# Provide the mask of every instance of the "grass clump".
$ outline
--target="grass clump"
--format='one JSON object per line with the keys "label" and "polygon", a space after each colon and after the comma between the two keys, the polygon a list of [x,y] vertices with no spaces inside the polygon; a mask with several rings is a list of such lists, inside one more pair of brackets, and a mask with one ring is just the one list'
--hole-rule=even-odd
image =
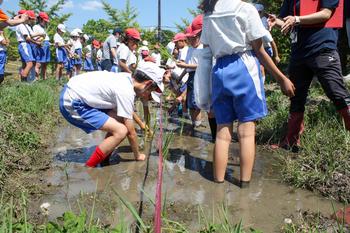
{"label": "grass clump", "polygon": [[[324,95],[322,90],[318,85],[314,85],[310,91],[305,114],[305,131],[301,139],[301,151],[293,156],[287,155],[282,149],[278,152],[281,163],[282,176],[285,181],[296,186],[318,191],[325,196],[344,202],[350,202],[350,134],[344,127],[341,119],[338,115],[333,105]],[[270,115],[259,123],[257,129],[257,141],[261,144],[265,144],[278,143],[285,133],[289,102],[287,98],[283,96],[280,91],[267,92],[267,99]]]}
{"label": "grass clump", "polygon": [[47,140],[52,133],[52,130],[57,123],[58,108],[57,103],[60,84],[52,80],[43,82],[36,82],[30,85],[26,83],[10,82],[1,85],[0,90],[0,104],[1,108],[0,113],[0,186],[6,197],[20,194],[22,190],[31,194],[40,192],[34,181],[39,179],[33,179],[33,177],[38,177],[41,170],[48,168],[51,158],[46,152],[47,147],[51,142]]}

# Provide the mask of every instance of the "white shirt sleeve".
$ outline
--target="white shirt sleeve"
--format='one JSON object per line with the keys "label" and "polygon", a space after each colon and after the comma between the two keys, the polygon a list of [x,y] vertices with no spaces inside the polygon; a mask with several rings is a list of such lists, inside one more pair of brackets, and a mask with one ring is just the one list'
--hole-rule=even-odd
{"label": "white shirt sleeve", "polygon": [[128,59],[130,55],[130,51],[128,47],[126,46],[120,46],[118,50],[118,55],[117,53],[118,60],[123,60],[128,61]]}
{"label": "white shirt sleeve", "polygon": [[0,36],[0,41],[1,43],[4,39],[4,37],[2,36]]}
{"label": "white shirt sleeve", "polygon": [[26,35],[31,36],[29,34],[29,30],[27,28],[28,26],[23,25],[25,24],[21,24],[19,28],[19,32],[24,36]]}
{"label": "white shirt sleeve", "polygon": [[118,95],[116,96],[117,110],[117,114],[120,118],[121,117],[129,119],[133,119],[134,105],[134,96]]}
{"label": "white shirt sleeve", "polygon": [[246,7],[247,13],[247,18],[245,22],[244,20],[245,26],[246,34],[249,41],[253,41],[263,37],[266,35],[266,30],[262,23],[262,22],[257,11],[253,5],[249,4],[247,4],[247,9]]}

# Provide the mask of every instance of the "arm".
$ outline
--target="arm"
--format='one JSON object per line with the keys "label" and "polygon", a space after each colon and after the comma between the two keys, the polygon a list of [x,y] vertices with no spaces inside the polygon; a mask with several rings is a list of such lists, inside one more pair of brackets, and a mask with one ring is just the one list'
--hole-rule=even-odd
{"label": "arm", "polygon": [[257,57],[261,63],[269,72],[275,79],[277,82],[281,87],[283,93],[289,97],[290,97],[294,96],[294,92],[295,88],[291,81],[281,72],[273,62],[266,52],[263,47],[262,39],[258,39],[253,41],[252,42],[252,46]]}
{"label": "arm", "polygon": [[8,19],[0,24],[0,29],[2,29],[8,26],[15,26],[23,23],[28,19],[28,15],[24,14],[22,15],[18,15],[16,16],[12,19]]}
{"label": "arm", "polygon": [[273,52],[273,60],[275,63],[276,64],[280,63],[280,59],[278,49],[276,44],[274,40],[273,42],[272,40],[271,45]]}
{"label": "arm", "polygon": [[140,153],[139,151],[139,147],[137,137],[137,135],[134,127],[133,120],[124,118],[124,124],[128,130],[128,134],[127,136],[132,150],[134,154],[135,160],[140,161],[146,160],[144,159],[146,158],[145,154]]}
{"label": "arm", "polygon": [[122,59],[118,61],[119,68],[120,67],[121,67],[124,73],[125,72],[132,73],[132,72],[129,68],[126,63],[126,60]]}
{"label": "arm", "polygon": [[183,61],[180,61],[176,63],[177,66],[181,68],[195,69],[197,68],[197,64],[188,64]]}
{"label": "arm", "polygon": [[300,22],[299,24],[302,25],[312,25],[325,23],[328,19],[329,20],[332,15],[332,10],[327,8],[322,8],[321,10],[315,13],[303,16],[288,16],[283,19],[284,23],[281,30],[284,34],[288,33],[291,29],[291,28],[295,26],[298,18]]}

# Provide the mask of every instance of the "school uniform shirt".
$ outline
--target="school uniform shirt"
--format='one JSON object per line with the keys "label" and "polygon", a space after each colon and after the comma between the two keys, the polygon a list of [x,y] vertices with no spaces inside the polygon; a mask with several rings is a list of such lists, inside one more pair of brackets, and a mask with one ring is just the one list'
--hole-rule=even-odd
{"label": "school uniform shirt", "polygon": [[[119,62],[121,60],[125,60],[126,64],[129,65],[128,63],[130,63],[130,57],[131,57],[133,53],[130,49],[128,49],[130,48],[123,43],[118,47],[117,52],[117,61]],[[118,72],[123,72],[123,71],[119,66],[118,68]],[[131,59],[132,61],[132,58]]]}
{"label": "school uniform shirt", "polygon": [[[193,64],[198,64],[199,54],[200,51],[199,50],[203,49],[203,44],[200,44],[197,48],[189,47],[187,54],[187,56],[185,62],[188,64],[195,65]],[[188,68],[187,67],[186,72],[192,72],[196,70],[197,69],[192,69]]]}
{"label": "school uniform shirt", "polygon": [[156,64],[159,66],[161,65],[161,54],[159,52],[155,52],[153,53],[152,53],[151,57],[154,58]]}
{"label": "school uniform shirt", "polygon": [[41,25],[37,24],[38,25],[34,25],[33,28],[33,32],[36,33],[46,34],[45,38],[44,39],[45,41],[49,41],[50,40],[48,35],[45,30]]}
{"label": "school uniform shirt", "polygon": [[267,30],[266,29],[266,34],[262,39],[264,48],[271,48],[271,44],[273,41],[273,39],[271,33]]}
{"label": "school uniform shirt", "polygon": [[128,67],[129,66],[137,63],[137,58],[134,52],[132,52],[129,57],[128,61],[127,62]]}
{"label": "school uniform shirt", "polygon": [[[295,28],[297,32],[297,36],[296,43],[292,43],[291,50],[291,61],[296,60],[305,59],[317,53],[323,49],[329,49],[333,50],[337,49],[338,34],[338,30],[333,28],[307,27],[301,27],[299,26]],[[279,17],[283,18],[287,16],[299,15],[300,9],[300,0],[284,0],[284,1],[280,10],[280,15]],[[336,8],[339,4],[339,0],[320,0],[320,8],[327,8],[332,10]],[[294,7],[294,2],[295,4],[296,7]]]}
{"label": "school uniform shirt", "polygon": [[65,44],[64,39],[61,37],[62,36],[57,33],[55,33],[54,38],[54,43],[58,45],[59,44],[64,45]]}
{"label": "school uniform shirt", "polygon": [[93,71],[75,76],[70,79],[67,84],[70,92],[74,95],[74,99],[78,99],[93,108],[102,109],[115,109],[118,116],[129,119],[133,119],[134,105],[135,94],[133,86],[133,82],[131,78],[131,74],[125,73],[115,73],[104,71]]}
{"label": "school uniform shirt", "polygon": [[86,54],[84,55],[88,58],[91,58],[92,48],[91,44],[90,44],[86,46],[85,45]]}
{"label": "school uniform shirt", "polygon": [[[6,51],[6,46],[0,44],[0,52],[5,51]],[[2,36],[0,36],[0,43],[6,39]]]}
{"label": "school uniform shirt", "polygon": [[203,19],[203,29],[201,37],[201,42],[206,45],[209,45],[215,58],[218,58],[227,55],[241,53],[252,49],[251,45],[251,41],[259,39],[265,36],[266,32],[259,15],[257,11],[253,5],[239,0],[221,0],[218,1],[212,14],[206,14]]}
{"label": "school uniform shirt", "polygon": [[16,37],[18,42],[24,42],[25,40],[25,35],[29,35],[29,33],[27,28],[24,24],[20,24],[18,25],[17,25],[15,30],[16,32]]}
{"label": "school uniform shirt", "polygon": [[186,59],[189,47],[187,46],[185,46],[181,49],[179,49],[178,59],[176,60],[182,61],[186,61]]}

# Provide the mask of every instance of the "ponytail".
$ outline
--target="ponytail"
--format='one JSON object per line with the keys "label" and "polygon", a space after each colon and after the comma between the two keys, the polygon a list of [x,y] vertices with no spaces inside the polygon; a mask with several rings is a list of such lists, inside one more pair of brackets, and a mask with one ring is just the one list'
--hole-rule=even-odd
{"label": "ponytail", "polygon": [[202,4],[203,4],[203,9],[204,13],[212,13],[214,10],[215,6],[218,1],[219,0],[204,0]]}

